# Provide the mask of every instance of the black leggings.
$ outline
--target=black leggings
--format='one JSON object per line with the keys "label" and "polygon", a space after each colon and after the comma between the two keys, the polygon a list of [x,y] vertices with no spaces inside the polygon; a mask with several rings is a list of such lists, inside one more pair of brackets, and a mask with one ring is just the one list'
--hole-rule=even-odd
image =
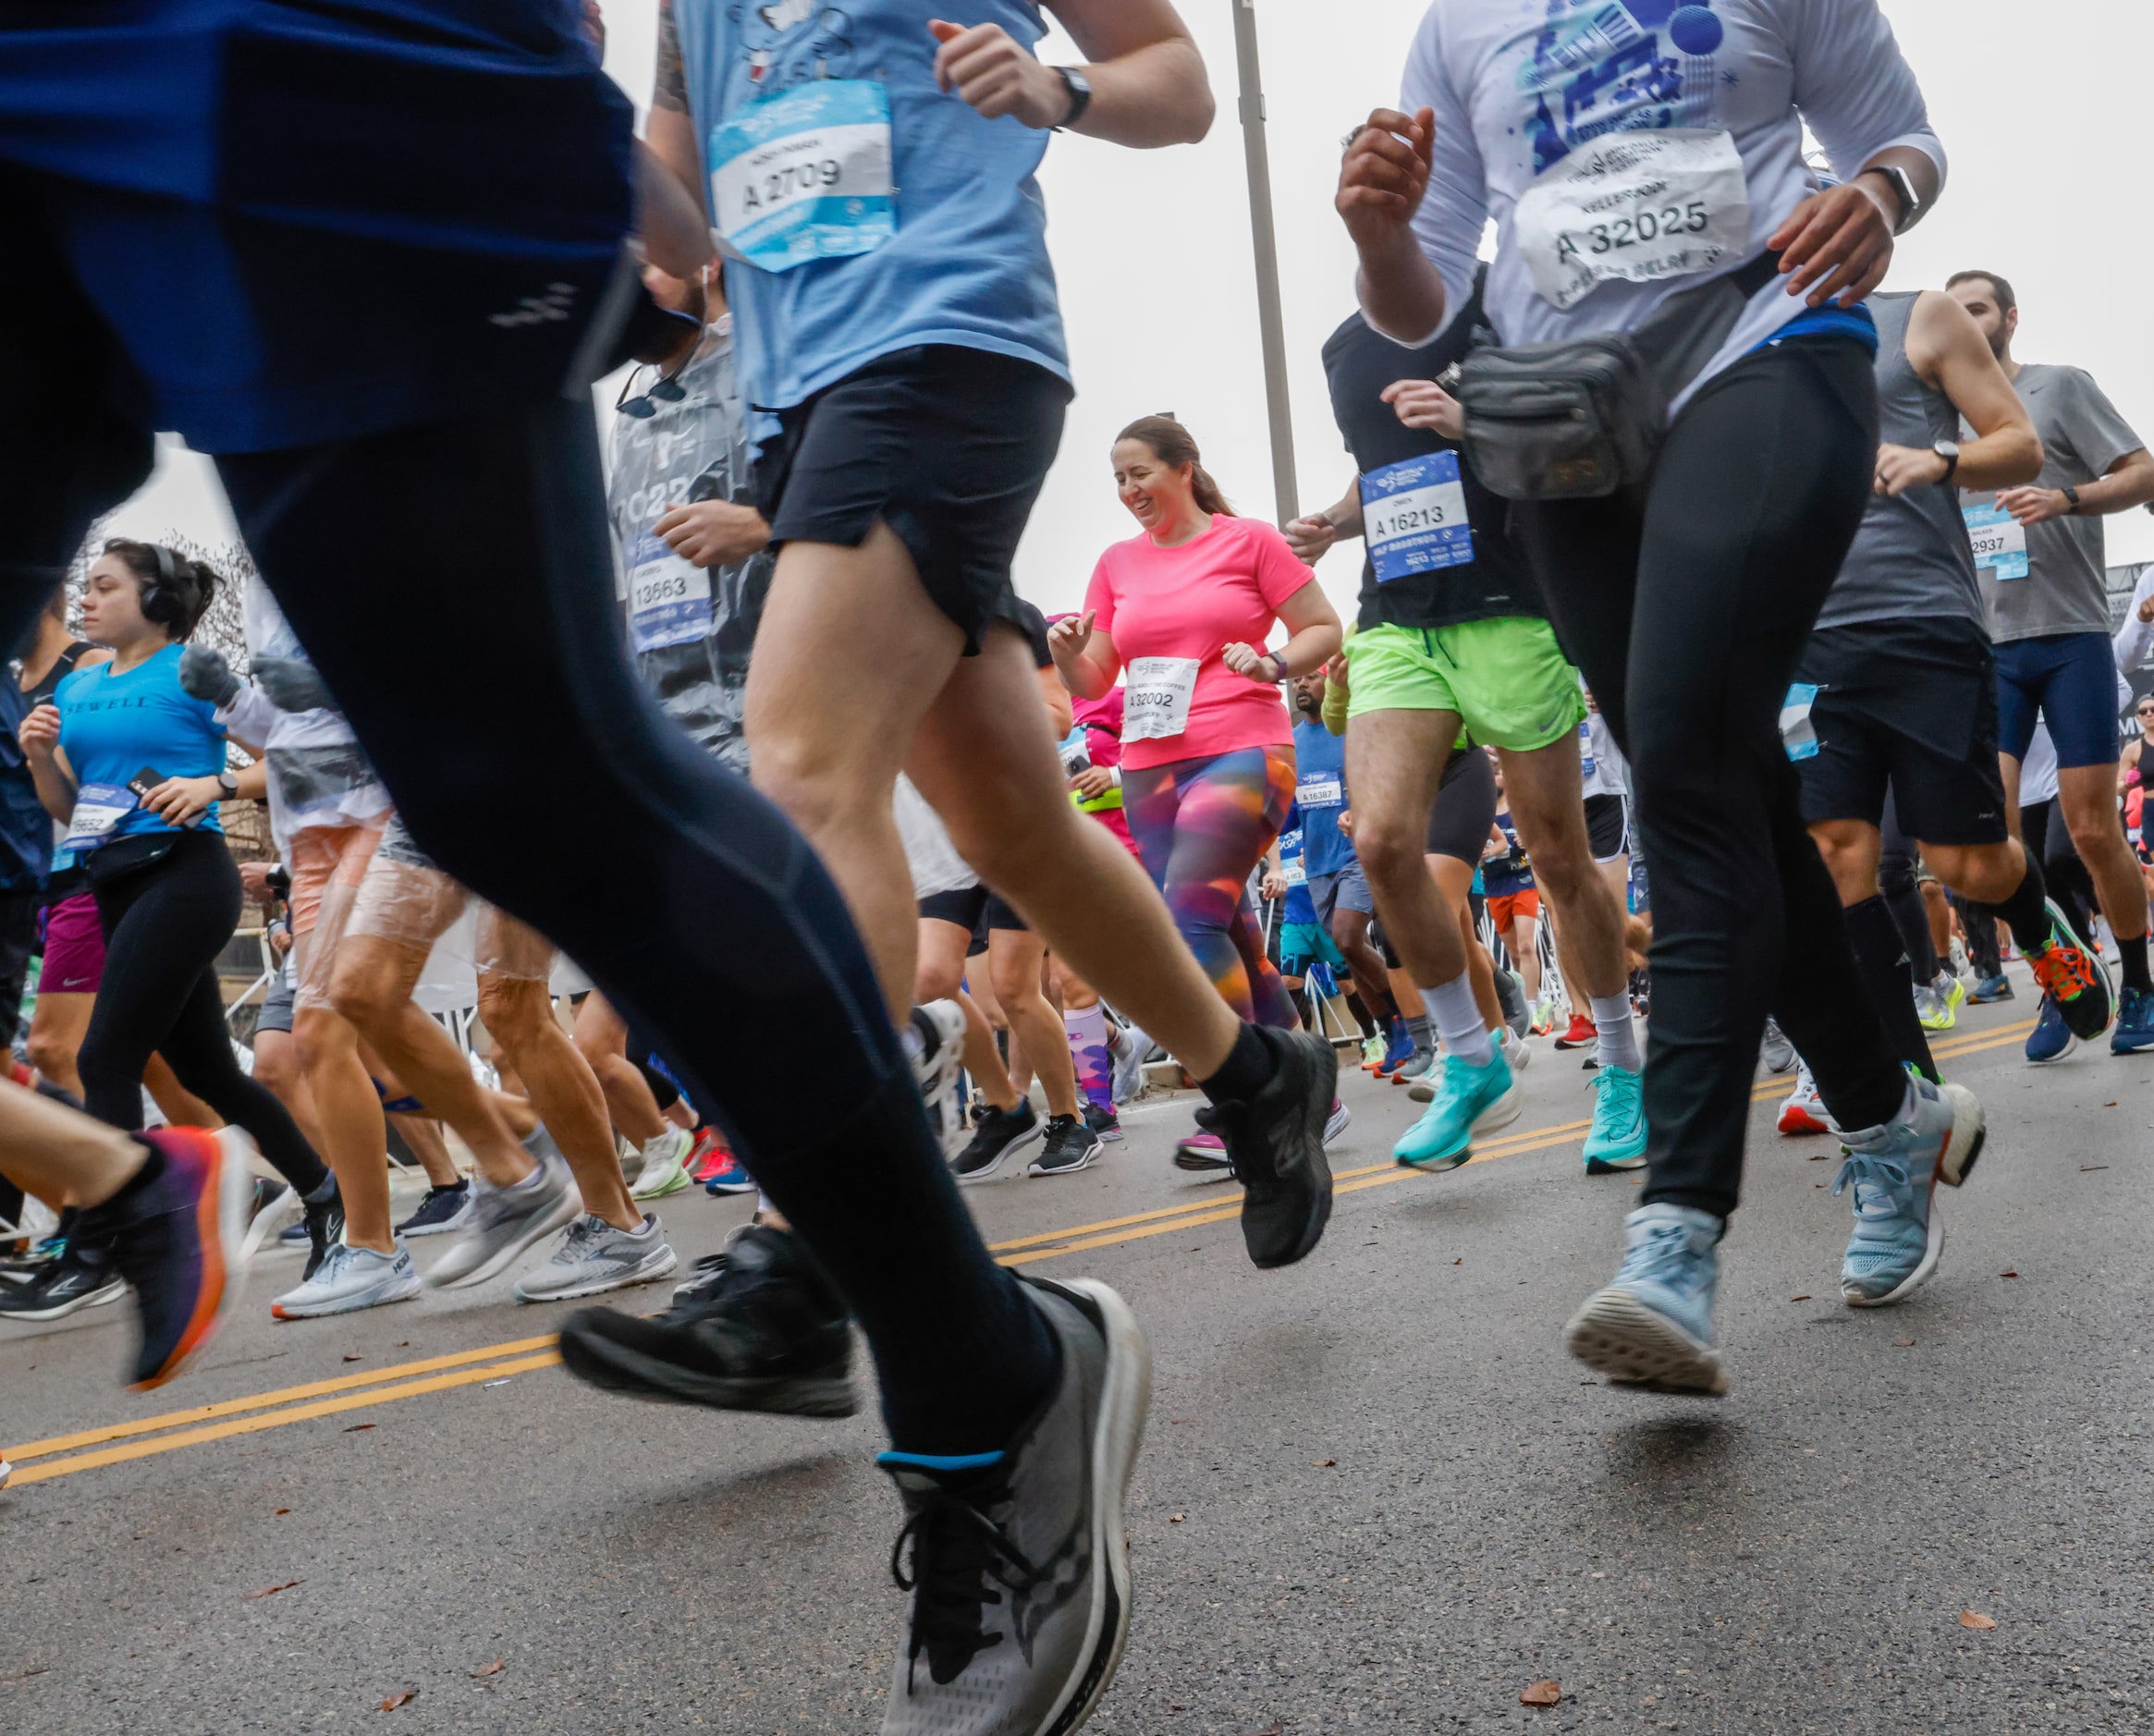
{"label": "black leggings", "polygon": [[1653,872],[1653,1013],[1643,1098],[1650,1130],[1646,1202],[1667,1201],[1726,1216],[1737,1203],[1755,1061],[1768,1010],[1808,1062],[1829,1107],[1842,1127],[1876,1126],[1899,1109],[1906,1085],[1858,976],[1835,887],[1805,828],[1777,720],[1797,658],[1858,524],[1870,487],[1878,432],[1872,359],[1850,338],[1795,338],[1750,355],[1706,385],[1673,424],[1644,497],[1520,504],[1513,511],[1565,647],[1580,665],[1634,771],[1642,843]]}
{"label": "black leggings", "polygon": [[2058,799],[2052,798],[2021,807],[2023,846],[2040,862],[2050,897],[2058,904],[2078,938],[2090,952],[2094,949],[2093,916],[2099,904],[2090,874],[2075,849]]}
{"label": "black leggings", "polygon": [[215,960],[235,931],[242,905],[239,877],[225,839],[218,832],[182,833],[164,858],[96,889],[96,899],[106,948],[104,971],[78,1060],[89,1112],[113,1126],[135,1131],[143,1125],[142,1077],[153,1054],[162,1054],[181,1084],[224,1119],[251,1133],[264,1156],[302,1195],[318,1192],[328,1172],[279,1100],[239,1068],[229,1038]]}

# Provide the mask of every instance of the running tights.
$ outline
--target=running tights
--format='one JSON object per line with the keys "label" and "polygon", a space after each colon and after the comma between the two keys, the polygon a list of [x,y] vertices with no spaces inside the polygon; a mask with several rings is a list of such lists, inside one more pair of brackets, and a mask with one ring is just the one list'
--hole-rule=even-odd
{"label": "running tights", "polygon": [[226,1120],[252,1134],[263,1155],[303,1197],[319,1192],[328,1172],[279,1099],[239,1068],[231,1044],[215,961],[237,927],[243,900],[239,874],[223,835],[210,830],[180,834],[166,855],[97,889],[95,898],[105,939],[105,962],[78,1061],[88,1111],[112,1126],[136,1131],[143,1126],[142,1077],[152,1054],[162,1054],[181,1084]]}
{"label": "running tights", "polygon": [[1162,892],[1179,932],[1220,995],[1242,1021],[1292,1030],[1298,1021],[1279,974],[1267,955],[1263,932],[1248,899],[1248,876],[1280,831],[1296,791],[1295,760],[1291,746],[1257,747],[1139,769],[1123,766],[1124,813],[1146,869]]}
{"label": "running tights", "polygon": [[1643,1197],[1728,1215],[1737,1203],[1756,1055],[1768,1011],[1806,1059],[1834,1119],[1849,1129],[1879,1125],[1899,1110],[1907,1086],[1858,975],[1835,887],[1802,822],[1795,773],[1779,739],[1778,715],[1798,655],[1852,539],[1870,491],[1878,429],[1872,359],[1854,339],[1795,337],[1753,353],[1708,383],[1674,422],[1643,496],[1520,504],[1514,514],[1565,647],[1580,665],[1633,769],[1653,902],[1653,1012],[1644,1090],[1650,1169]]}

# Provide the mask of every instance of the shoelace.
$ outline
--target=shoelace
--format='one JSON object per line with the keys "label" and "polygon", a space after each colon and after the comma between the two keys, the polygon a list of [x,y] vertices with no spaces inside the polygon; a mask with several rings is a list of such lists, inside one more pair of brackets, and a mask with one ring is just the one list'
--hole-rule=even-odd
{"label": "shoelace", "polygon": [[1659,1223],[1649,1227],[1645,1246],[1628,1252],[1621,1277],[1630,1278],[1663,1282],[1673,1277],[1689,1262],[1689,1229],[1679,1224]]}
{"label": "shoelace", "polygon": [[1908,1187],[1911,1173],[1902,1159],[1850,1150],[1830,1189],[1833,1196],[1840,1197],[1851,1184],[1854,1189],[1854,1212],[1858,1220],[1876,1221],[1898,1216],[1893,1192]]}
{"label": "shoelace", "polygon": [[[908,1659],[908,1693],[913,1691],[913,1673],[922,1652],[927,1652],[932,1679],[944,1685],[957,1678],[976,1654],[1003,1636],[985,1630],[985,1608],[1004,1602],[1003,1591],[1022,1592],[1040,1583],[1045,1577],[981,1509],[983,1503],[936,1486],[915,1495],[917,1505],[899,1534],[891,1554],[892,1578],[901,1590],[914,1594]],[[1007,1496],[1005,1484],[980,1492],[992,1499]],[[907,1573],[904,1557],[908,1542],[912,1547],[911,1574]]]}
{"label": "shoelace", "polygon": [[2054,940],[2040,955],[2028,958],[2029,968],[2044,991],[2059,1001],[2073,1000],[2092,988],[2095,981],[2091,964],[2078,946]]}

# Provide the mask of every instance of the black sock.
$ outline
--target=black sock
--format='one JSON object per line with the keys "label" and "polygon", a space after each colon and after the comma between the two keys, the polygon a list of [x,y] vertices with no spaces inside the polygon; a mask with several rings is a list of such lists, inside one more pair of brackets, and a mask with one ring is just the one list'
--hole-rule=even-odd
{"label": "black sock", "polygon": [[314,1190],[302,1195],[306,1204],[319,1205],[337,1197],[337,1185],[334,1174],[330,1173]]}
{"label": "black sock", "polygon": [[1200,1087],[1213,1103],[1250,1102],[1268,1084],[1278,1068],[1275,1058],[1254,1026],[1243,1023],[1230,1054],[1212,1076],[1200,1082]]}
{"label": "black sock", "polygon": [[2116,935],[2124,988],[2143,991],[2154,989],[2154,980],[2149,979],[2148,965],[2148,935],[2143,934],[2134,936]]}
{"label": "black sock", "polygon": [[1859,972],[1881,1019],[1890,1045],[1901,1060],[1914,1063],[1926,1078],[1937,1082],[1939,1077],[1912,999],[1914,981],[1903,936],[1884,899],[1878,895],[1846,909],[1844,913]]}
{"label": "black sock", "polygon": [[2019,885],[2008,898],[1991,905],[1974,905],[1976,910],[2001,919],[2008,924],[2016,947],[2024,955],[2032,956],[2044,950],[2051,942],[2051,920],[2047,908],[2047,888],[2039,862],[2033,854],[2023,850],[2025,871]]}
{"label": "black sock", "polygon": [[1355,989],[1348,988],[1344,995],[1345,1003],[1365,1039],[1377,1033],[1377,1028],[1367,1008]]}

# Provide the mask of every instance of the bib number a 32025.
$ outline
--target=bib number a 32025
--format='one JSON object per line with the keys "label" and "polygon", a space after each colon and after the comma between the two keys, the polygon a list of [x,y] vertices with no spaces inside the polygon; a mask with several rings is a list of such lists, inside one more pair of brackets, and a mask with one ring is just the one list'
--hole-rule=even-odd
{"label": "bib number a 32025", "polygon": [[896,231],[889,103],[886,87],[875,79],[816,80],[745,107],[711,131],[709,145],[711,203],[717,238],[728,254],[771,272],[785,271],[814,260],[863,254],[882,246]]}
{"label": "bib number a 32025", "polygon": [[1366,544],[1378,582],[1467,563],[1475,558],[1473,539],[1456,453],[1448,451],[1406,459],[1363,473],[1360,482]]}
{"label": "bib number a 32025", "polygon": [[1962,509],[1977,568],[1988,568],[1992,578],[2000,581],[2027,578],[2029,569],[2025,528],[2001,508],[1993,505]]}
{"label": "bib number a 32025", "polygon": [[709,636],[714,628],[710,573],[673,552],[665,543],[647,531],[639,536],[632,549],[628,579],[630,640],[633,650],[642,653],[692,642]]}
{"label": "bib number a 32025", "polygon": [[1512,229],[1538,294],[1559,310],[1569,310],[1606,280],[1653,282],[1679,278],[1740,262],[1749,251],[1750,214],[1746,177],[1736,144],[1726,129],[1663,128],[1613,131],[1580,146],[1543,172],[1519,199]]}

